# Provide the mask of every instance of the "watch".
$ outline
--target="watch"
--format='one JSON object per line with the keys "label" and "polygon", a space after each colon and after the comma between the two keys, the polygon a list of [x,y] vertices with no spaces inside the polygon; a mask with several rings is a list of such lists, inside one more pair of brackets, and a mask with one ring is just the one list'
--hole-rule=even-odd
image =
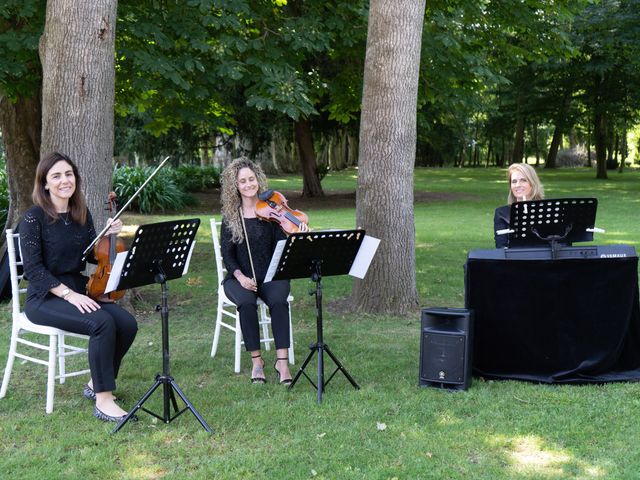
{"label": "watch", "polygon": [[66,300],[66,298],[71,292],[72,291],[68,288],[66,288],[60,293],[62,293],[61,298],[64,300]]}

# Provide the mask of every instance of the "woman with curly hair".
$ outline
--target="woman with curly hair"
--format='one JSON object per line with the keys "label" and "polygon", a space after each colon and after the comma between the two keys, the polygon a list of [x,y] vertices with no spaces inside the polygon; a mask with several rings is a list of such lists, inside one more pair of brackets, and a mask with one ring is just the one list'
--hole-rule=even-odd
{"label": "woman with curly hair", "polygon": [[[289,316],[289,305],[287,300],[290,289],[289,281],[284,280],[263,282],[277,241],[286,238],[284,233],[276,223],[259,220],[256,215],[255,208],[258,201],[258,195],[267,189],[266,177],[260,166],[244,157],[233,160],[221,174],[221,198],[222,206],[221,251],[224,263],[228,273],[222,283],[226,296],[236,304],[240,318],[240,323],[246,350],[251,353],[252,363],[251,383],[261,384],[266,382],[264,367],[265,363],[261,356],[257,301],[260,297],[269,308],[276,351],[276,360],[274,365],[280,384],[290,384],[292,379],[288,366],[288,349],[290,345]],[[303,224],[301,232],[309,229]]]}

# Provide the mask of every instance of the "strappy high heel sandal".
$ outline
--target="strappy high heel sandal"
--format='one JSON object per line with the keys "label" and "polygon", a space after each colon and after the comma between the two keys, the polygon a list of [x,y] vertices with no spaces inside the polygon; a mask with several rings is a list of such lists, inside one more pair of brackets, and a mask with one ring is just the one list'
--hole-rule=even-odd
{"label": "strappy high heel sandal", "polygon": [[276,358],[276,360],[274,364],[274,368],[278,374],[279,379],[279,383],[283,385],[288,385],[292,383],[292,378],[288,378],[284,379],[281,378],[281,374],[277,367],[277,362],[281,360],[288,361],[288,358],[284,357],[286,358]]}
{"label": "strappy high heel sandal", "polygon": [[[265,384],[266,382],[266,378],[264,377],[252,377],[251,379],[251,383],[254,384]],[[256,373],[264,372],[264,365],[265,363],[260,354],[259,355],[252,356],[252,360],[254,358],[260,358],[262,361],[262,366],[258,371],[257,369]],[[252,373],[253,371],[253,365],[252,367]]]}

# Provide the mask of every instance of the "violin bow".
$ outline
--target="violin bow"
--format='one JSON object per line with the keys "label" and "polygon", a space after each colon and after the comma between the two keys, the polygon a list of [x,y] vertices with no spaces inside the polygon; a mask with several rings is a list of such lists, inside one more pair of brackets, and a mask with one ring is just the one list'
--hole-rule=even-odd
{"label": "violin bow", "polygon": [[[167,156],[158,166],[154,171],[145,181],[118,212],[113,216],[113,221],[117,220],[124,211],[158,172],[171,157],[172,156]],[[97,243],[106,233],[110,227],[110,223],[103,228],[103,229],[83,252],[82,260],[84,261],[87,255],[91,250]]]}
{"label": "violin bow", "polygon": [[240,206],[239,210],[239,214],[241,219],[247,247],[250,263],[253,275],[253,281],[257,284],[256,276],[252,258],[250,246],[247,232],[243,213],[242,206]]}

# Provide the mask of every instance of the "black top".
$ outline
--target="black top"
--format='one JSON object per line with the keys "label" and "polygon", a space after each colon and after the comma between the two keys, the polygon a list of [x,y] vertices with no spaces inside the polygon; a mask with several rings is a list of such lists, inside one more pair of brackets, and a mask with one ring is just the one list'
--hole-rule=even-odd
{"label": "black top", "polygon": [[[286,235],[276,223],[265,221],[255,218],[246,218],[245,222],[257,283],[263,283],[273,252],[278,241],[286,239]],[[245,241],[238,243],[232,242],[232,234],[223,217],[221,232],[221,250],[223,261],[228,273],[225,279],[233,278],[233,272],[238,269],[249,278],[253,277],[250,260]]]}
{"label": "black top", "polygon": [[84,226],[70,220],[71,217],[65,218],[65,213],[59,221],[52,221],[40,206],[34,206],[27,210],[20,223],[21,250],[24,266],[25,275],[29,282],[27,289],[27,302],[32,301],[41,302],[51,289],[63,283],[78,292],[85,293],[87,278],[80,273],[85,269],[86,262],[82,260],[82,253],[95,237],[96,233],[91,215],[87,210],[87,221]]}
{"label": "black top", "polygon": [[510,213],[511,205],[506,205],[496,209],[494,215],[494,236],[495,244],[496,248],[503,248],[508,247],[508,234],[498,235],[495,231],[510,228]]}

